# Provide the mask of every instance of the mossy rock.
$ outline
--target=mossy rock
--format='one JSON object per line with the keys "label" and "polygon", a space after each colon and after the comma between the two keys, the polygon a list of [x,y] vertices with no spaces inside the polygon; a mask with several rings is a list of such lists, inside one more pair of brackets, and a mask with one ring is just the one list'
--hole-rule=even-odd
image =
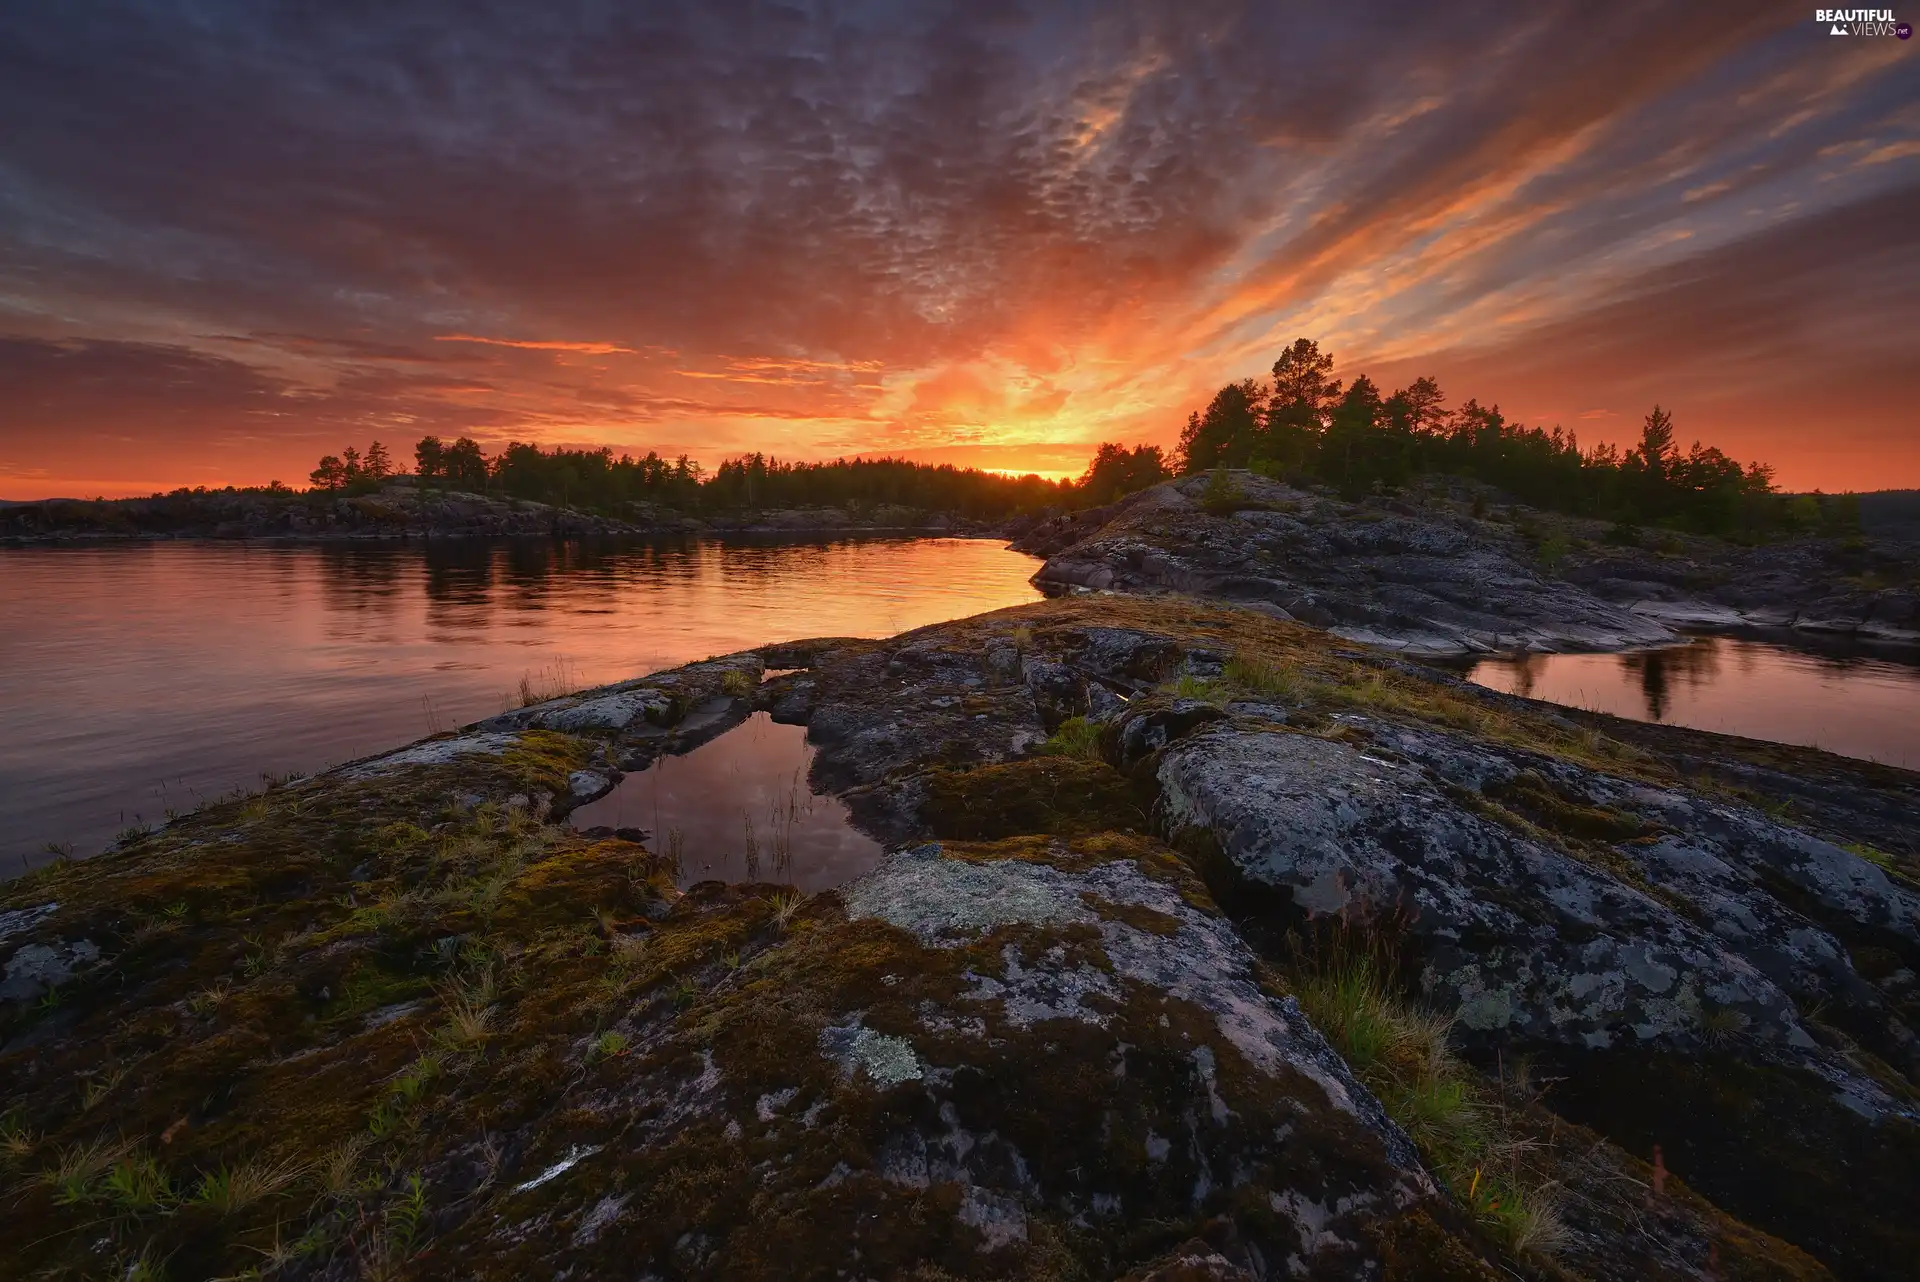
{"label": "mossy rock", "polygon": [[964,770],[937,770],[926,779],[927,799],[920,812],[935,836],[960,840],[988,840],[1032,834],[1072,836],[1108,831],[1147,831],[1148,813],[1134,784],[1107,763],[1074,757],[1042,755]]}

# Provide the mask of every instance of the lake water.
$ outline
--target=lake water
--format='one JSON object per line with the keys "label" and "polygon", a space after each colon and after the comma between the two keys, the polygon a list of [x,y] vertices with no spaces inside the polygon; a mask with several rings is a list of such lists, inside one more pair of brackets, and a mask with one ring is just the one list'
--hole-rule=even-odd
{"label": "lake water", "polygon": [[1681,646],[1617,654],[1533,655],[1480,660],[1471,670],[1470,680],[1497,690],[1644,721],[1658,722],[1801,745],[1911,769],[1920,769],[1920,658],[1889,653],[1816,652],[1745,638],[1705,637]]}
{"label": "lake water", "polygon": [[883,853],[880,844],[853,827],[845,804],[835,797],[810,794],[805,779],[813,757],[803,726],[774,723],[766,712],[755,712],[743,723],[680,757],[661,757],[645,770],[625,776],[610,794],[574,811],[570,821],[577,827],[639,828],[649,833],[649,848],[678,861],[677,882],[683,887],[704,880],[781,882],[809,891],[834,887],[871,868]]}
{"label": "lake water", "polygon": [[992,541],[867,539],[823,542],[632,544],[446,542],[400,548],[173,543],[0,550],[0,876],[46,860],[50,842],[93,854],[127,825],[155,822],[234,788],[257,785],[261,772],[311,772],[519,705],[523,680],[535,691],[599,684],[769,642],[816,636],[878,636],[1039,598],[1027,580],[1039,563]]}
{"label": "lake water", "polygon": [[[311,772],[519,705],[524,694],[594,685],[768,642],[826,635],[879,636],[1038,598],[1028,579],[1038,562],[988,541],[876,539],[780,543],[593,544],[448,542],[399,548],[180,543],[0,550],[0,877],[50,858],[49,845],[92,854],[128,825],[149,824],[272,773]],[[1920,664],[1887,655],[1816,653],[1748,639],[1712,638],[1640,653],[1485,659],[1470,678],[1496,689],[1641,719],[1797,743],[1920,770]],[[801,886],[832,884],[876,853],[834,800],[806,795],[804,732],[757,718],[697,751],[631,777],[580,822],[651,830],[658,849],[676,829],[684,842],[683,880],[773,875],[776,856]],[[723,790],[739,804],[692,806],[686,799]]]}

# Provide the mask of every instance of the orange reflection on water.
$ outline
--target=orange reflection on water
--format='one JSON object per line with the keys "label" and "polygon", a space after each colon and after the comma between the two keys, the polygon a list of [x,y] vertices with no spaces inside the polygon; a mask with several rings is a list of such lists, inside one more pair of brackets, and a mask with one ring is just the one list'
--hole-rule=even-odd
{"label": "orange reflection on water", "polygon": [[819,636],[879,636],[1038,598],[1028,579],[1038,562],[991,541],[870,539],[812,543],[625,545],[439,542],[408,547],[309,547],[175,543],[0,550],[0,665],[8,691],[0,706],[0,874],[43,860],[50,841],[90,854],[126,824],[149,823],[270,772],[307,771],[359,757],[518,705],[522,680],[533,690],[598,684],[769,642]]}
{"label": "orange reflection on water", "polygon": [[1865,655],[1822,655],[1748,639],[1713,637],[1679,646],[1621,654],[1529,655],[1483,659],[1472,668],[1469,679],[1492,689],[1614,715],[1820,748],[1837,753],[1909,768],[1920,768],[1920,666]]}
{"label": "orange reflection on water", "polygon": [[774,723],[765,712],[755,712],[741,725],[680,757],[663,757],[643,771],[626,776],[609,795],[575,811],[570,820],[577,827],[641,828],[649,833],[650,850],[679,854],[678,884],[684,887],[703,880],[780,882],[811,890],[834,887],[872,867],[882,852],[880,844],[851,826],[846,806],[836,797],[812,795],[805,781],[813,754],[803,726]]}

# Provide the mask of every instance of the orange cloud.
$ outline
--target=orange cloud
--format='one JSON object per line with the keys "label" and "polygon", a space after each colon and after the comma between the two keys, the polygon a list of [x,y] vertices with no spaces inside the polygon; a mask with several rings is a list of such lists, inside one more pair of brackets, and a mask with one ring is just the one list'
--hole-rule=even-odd
{"label": "orange cloud", "polygon": [[602,342],[582,342],[551,340],[516,340],[468,335],[435,335],[435,341],[471,343],[532,350],[571,352],[586,354],[634,354],[633,348]]}

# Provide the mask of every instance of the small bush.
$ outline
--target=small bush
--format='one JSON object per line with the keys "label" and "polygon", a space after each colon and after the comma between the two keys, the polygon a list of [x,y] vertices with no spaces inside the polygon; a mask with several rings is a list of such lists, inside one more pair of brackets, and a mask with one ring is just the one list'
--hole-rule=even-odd
{"label": "small bush", "polygon": [[1226,516],[1248,505],[1247,496],[1238,483],[1225,468],[1215,468],[1211,474],[1200,501],[1201,508],[1211,515]]}
{"label": "small bush", "polygon": [[1100,743],[1100,728],[1084,717],[1076,717],[1065,720],[1041,746],[1039,751],[1048,755],[1071,757],[1093,761],[1103,760]]}
{"label": "small bush", "polygon": [[591,1043],[588,1053],[589,1061],[616,1057],[625,1053],[630,1043],[629,1035],[621,1032],[609,1030],[601,1034]]}
{"label": "small bush", "polygon": [[1572,544],[1564,534],[1555,533],[1547,536],[1541,541],[1536,551],[1536,555],[1541,568],[1550,573],[1558,570],[1566,558]]}
{"label": "small bush", "polygon": [[721,683],[722,692],[734,698],[748,699],[753,697],[756,692],[756,684],[747,672],[736,669],[727,672],[723,677]]}

